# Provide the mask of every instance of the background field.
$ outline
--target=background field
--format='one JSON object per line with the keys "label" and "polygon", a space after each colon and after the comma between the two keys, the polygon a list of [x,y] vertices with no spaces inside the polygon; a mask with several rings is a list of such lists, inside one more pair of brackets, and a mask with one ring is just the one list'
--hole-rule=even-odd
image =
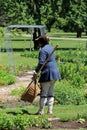
{"label": "background field", "polygon": [[[30,40],[32,40],[31,36],[23,32],[23,35],[17,34],[19,35],[13,36],[13,34],[10,38],[12,39],[6,39],[6,37],[1,35],[0,36],[0,64],[9,65],[9,62],[11,62],[11,64],[21,64],[23,63],[24,65],[28,63],[30,63],[30,67],[32,62],[33,63],[32,66],[34,67],[37,62],[37,61],[35,58],[33,62],[32,61],[33,59],[32,58],[28,58],[20,57],[21,52],[26,51],[24,50],[29,50],[31,46],[32,50],[33,48],[33,41]],[[52,33],[47,33],[47,34],[50,38],[50,44],[53,46],[58,45],[58,51],[62,49],[65,50],[69,49],[84,48],[84,50],[87,46],[87,36],[85,36],[84,32],[81,39],[80,38],[76,38],[76,33],[71,33],[55,32],[50,32]],[[6,53],[6,47],[7,45],[7,48],[11,48],[11,53]],[[10,41],[7,40],[12,40]],[[33,51],[32,52],[33,54]]]}

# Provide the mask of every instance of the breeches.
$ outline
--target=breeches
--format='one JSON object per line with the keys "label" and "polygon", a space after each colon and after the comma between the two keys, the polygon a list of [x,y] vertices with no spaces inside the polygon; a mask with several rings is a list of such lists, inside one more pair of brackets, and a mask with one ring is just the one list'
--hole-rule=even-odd
{"label": "breeches", "polygon": [[41,96],[40,94],[41,98],[43,98],[54,97],[54,92],[53,91],[55,80],[51,81],[42,83],[40,83],[41,87]]}

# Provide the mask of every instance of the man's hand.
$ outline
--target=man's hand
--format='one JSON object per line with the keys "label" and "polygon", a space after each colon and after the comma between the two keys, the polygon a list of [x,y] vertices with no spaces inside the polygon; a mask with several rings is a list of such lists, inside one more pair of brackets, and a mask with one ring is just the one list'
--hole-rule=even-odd
{"label": "man's hand", "polygon": [[37,77],[37,73],[35,71],[33,74],[32,80],[36,81]]}

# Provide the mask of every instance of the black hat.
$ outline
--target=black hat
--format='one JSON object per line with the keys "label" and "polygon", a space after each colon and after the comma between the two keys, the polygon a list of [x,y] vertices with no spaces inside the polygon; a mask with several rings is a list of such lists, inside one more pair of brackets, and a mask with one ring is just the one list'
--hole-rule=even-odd
{"label": "black hat", "polygon": [[40,41],[49,42],[49,38],[45,35],[42,35],[40,36],[34,40]]}

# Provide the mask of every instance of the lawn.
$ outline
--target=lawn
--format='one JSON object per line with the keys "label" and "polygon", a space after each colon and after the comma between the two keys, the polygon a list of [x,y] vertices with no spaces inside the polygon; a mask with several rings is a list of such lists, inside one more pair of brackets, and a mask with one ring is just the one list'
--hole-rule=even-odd
{"label": "lawn", "polygon": [[[50,116],[54,117],[58,117],[61,121],[76,120],[80,118],[87,118],[87,105],[55,105],[54,104],[53,113],[52,115],[47,115],[47,107],[45,107],[45,116],[51,117]],[[29,113],[34,114],[38,111],[38,106],[37,105],[35,106],[36,105],[32,105],[24,108],[27,109]]]}
{"label": "lawn", "polygon": [[[57,44],[59,45],[59,48],[76,48],[81,47],[85,48],[86,47],[87,39],[86,41],[87,37],[83,32],[82,38],[76,38],[76,33],[65,33],[57,32],[53,33],[51,32],[46,34],[48,35],[50,39],[50,43],[53,47],[54,46]],[[10,38],[7,37],[7,39],[4,35],[4,37],[0,36],[0,49],[3,51],[6,47],[6,46],[10,47],[10,46],[14,49],[21,49],[26,50],[24,49],[29,49],[30,47],[33,48],[33,44],[32,37],[29,35],[23,35],[25,34],[21,35],[19,34],[15,36],[15,35],[10,36]],[[12,41],[9,41],[10,40]]]}
{"label": "lawn", "polygon": [[29,69],[31,69],[35,68],[36,65],[38,61],[38,59],[34,58],[27,57],[23,57],[21,56],[21,52],[7,52],[9,53],[4,52],[0,52],[0,64],[5,65],[3,66],[13,65],[17,67],[21,66],[19,67],[23,66],[25,69],[27,65]]}
{"label": "lawn", "polygon": [[[58,119],[62,121],[77,120],[81,118],[86,119],[87,119],[87,105],[54,105],[53,110],[53,114],[51,115],[47,115],[47,107],[45,107],[45,112],[44,116],[49,117],[60,118]],[[21,112],[19,110],[25,109],[26,111],[32,115],[34,115],[38,110],[38,106],[36,105],[30,105],[28,106],[21,106],[21,109],[20,107],[18,108],[8,108],[0,109],[0,114],[1,112],[4,113],[2,112],[12,111],[17,112],[17,111]]]}
{"label": "lawn", "polygon": [[71,48],[69,49],[76,48],[81,48],[79,47],[84,48],[86,48],[86,41],[85,40],[81,41],[83,40],[77,40],[71,39],[73,40],[61,39],[53,39],[55,40],[51,39],[50,42],[52,46],[55,46],[57,43],[59,49],[60,47],[60,49],[63,48],[67,49],[68,47],[68,49]]}
{"label": "lawn", "polygon": [[[51,30],[51,32],[47,32],[48,36],[53,37],[66,38],[76,38],[77,34],[74,32],[64,32],[56,30]],[[84,39],[85,38],[87,38],[87,37],[84,32],[83,34],[82,32],[82,37],[80,37]]]}

